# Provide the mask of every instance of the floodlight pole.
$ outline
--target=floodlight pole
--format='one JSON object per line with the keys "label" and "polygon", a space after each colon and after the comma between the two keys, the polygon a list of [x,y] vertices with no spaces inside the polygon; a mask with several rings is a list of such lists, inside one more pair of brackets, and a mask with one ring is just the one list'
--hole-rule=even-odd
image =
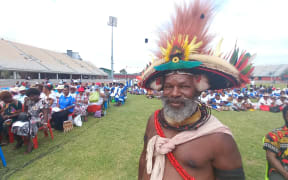
{"label": "floodlight pole", "polygon": [[112,16],[109,16],[109,20],[108,25],[112,27],[112,36],[111,40],[112,38],[111,43],[111,79],[114,80],[114,72],[113,63],[114,65],[113,58],[113,27],[117,27],[117,18]]}

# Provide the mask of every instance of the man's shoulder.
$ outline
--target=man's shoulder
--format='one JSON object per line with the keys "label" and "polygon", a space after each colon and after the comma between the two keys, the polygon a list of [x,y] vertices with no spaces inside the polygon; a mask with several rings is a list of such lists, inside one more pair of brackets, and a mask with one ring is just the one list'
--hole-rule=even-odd
{"label": "man's shoulder", "polygon": [[230,144],[231,141],[234,141],[234,139],[232,135],[225,133],[214,133],[210,135],[209,135],[212,140],[213,138],[213,143],[214,145],[225,144]]}
{"label": "man's shoulder", "polygon": [[147,122],[146,131],[146,135],[150,136],[149,137],[153,135],[155,130],[154,121],[154,119],[156,111],[152,113],[149,117]]}
{"label": "man's shoulder", "polygon": [[233,138],[230,128],[224,124],[216,117],[212,115],[211,115],[208,121],[208,122],[210,126],[214,126],[217,129],[217,128],[219,129],[223,129],[221,130],[216,130],[212,130],[216,132],[209,134],[209,136],[214,138],[217,139],[225,138],[229,137],[229,139],[233,139]]}
{"label": "man's shoulder", "polygon": [[148,123],[149,123],[153,122],[154,124],[154,120],[155,114],[156,114],[158,110],[157,110],[152,113],[151,114],[148,119]]}

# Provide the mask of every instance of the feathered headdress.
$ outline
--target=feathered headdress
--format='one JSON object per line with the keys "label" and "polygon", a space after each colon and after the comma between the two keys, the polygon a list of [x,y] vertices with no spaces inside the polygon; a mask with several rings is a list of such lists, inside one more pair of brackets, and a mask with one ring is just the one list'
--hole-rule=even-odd
{"label": "feathered headdress", "polygon": [[210,48],[210,42],[213,40],[214,36],[208,33],[209,28],[214,14],[214,9],[213,4],[209,1],[205,1],[195,0],[188,5],[178,6],[176,8],[176,13],[171,22],[169,27],[165,30],[161,30],[161,34],[159,34],[158,49],[155,54],[158,59],[149,64],[143,72],[142,77],[141,85],[148,89],[154,89],[158,90],[162,89],[162,83],[164,75],[172,72],[179,71],[191,74],[197,74],[199,78],[196,84],[197,90],[202,91],[208,89],[221,89],[231,87],[236,87],[249,82],[249,76],[253,70],[251,61],[255,57],[243,51],[238,57],[239,49],[235,47],[233,53],[222,58],[220,48],[222,41],[220,41],[215,50]]}

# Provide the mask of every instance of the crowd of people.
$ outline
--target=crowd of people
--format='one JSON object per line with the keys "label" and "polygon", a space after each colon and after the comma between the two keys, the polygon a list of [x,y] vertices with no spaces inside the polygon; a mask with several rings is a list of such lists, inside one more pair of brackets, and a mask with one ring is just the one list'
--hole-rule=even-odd
{"label": "crowd of people", "polygon": [[[217,111],[244,111],[251,110],[249,111],[260,110],[265,111],[278,112],[282,111],[285,105],[288,105],[288,84],[286,88],[280,89],[279,87],[267,86],[259,85],[261,86],[250,85],[250,87],[240,88],[229,88],[221,90],[207,90],[202,92],[198,99],[202,103]],[[150,90],[146,90],[135,85],[128,91],[132,94],[141,95],[146,95],[147,98],[161,98],[163,91]]]}
{"label": "crowd of people", "polygon": [[216,91],[210,90],[202,92],[200,97],[200,101],[205,104],[218,111],[229,110],[239,111],[256,110],[256,109],[264,111],[279,112],[284,108],[284,106],[288,104],[288,87],[281,90],[280,88],[271,86],[267,87],[261,85],[259,86],[254,85],[249,88],[239,88],[219,90]]}
{"label": "crowd of people", "polygon": [[73,81],[69,83],[61,81],[59,84],[53,84],[48,81],[46,82],[33,84],[25,83],[16,83],[14,87],[8,88],[0,92],[0,127],[1,145],[5,145],[9,143],[9,136],[13,135],[17,142],[14,149],[20,149],[26,140],[27,147],[26,153],[30,153],[33,149],[33,143],[32,139],[36,136],[39,128],[42,127],[47,131],[48,125],[51,125],[55,130],[64,131],[66,127],[70,128],[74,125],[78,126],[82,126],[82,122],[87,122],[87,116],[92,114],[96,119],[106,115],[108,109],[112,102],[116,106],[123,106],[127,100],[127,96],[128,84],[118,83],[115,82],[111,83],[84,83]]}

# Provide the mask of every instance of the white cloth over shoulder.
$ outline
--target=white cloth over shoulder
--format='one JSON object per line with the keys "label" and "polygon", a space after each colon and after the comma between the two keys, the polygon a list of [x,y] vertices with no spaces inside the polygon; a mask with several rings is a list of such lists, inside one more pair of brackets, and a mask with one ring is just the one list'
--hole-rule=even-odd
{"label": "white cloth over shoulder", "polygon": [[[232,136],[232,134],[229,128],[221,123],[217,118],[211,115],[210,119],[204,124],[199,128],[196,130],[184,131],[179,133],[173,137],[171,138],[163,138],[158,135],[153,136],[149,141],[147,146],[146,161],[147,173],[151,175],[150,179],[153,180],[161,180],[163,179],[165,164],[165,154],[166,154],[173,151],[177,145],[179,145],[190,141],[199,137],[216,133],[223,133],[228,134]],[[153,160],[153,156],[155,156],[155,161],[153,167],[152,164]]]}

